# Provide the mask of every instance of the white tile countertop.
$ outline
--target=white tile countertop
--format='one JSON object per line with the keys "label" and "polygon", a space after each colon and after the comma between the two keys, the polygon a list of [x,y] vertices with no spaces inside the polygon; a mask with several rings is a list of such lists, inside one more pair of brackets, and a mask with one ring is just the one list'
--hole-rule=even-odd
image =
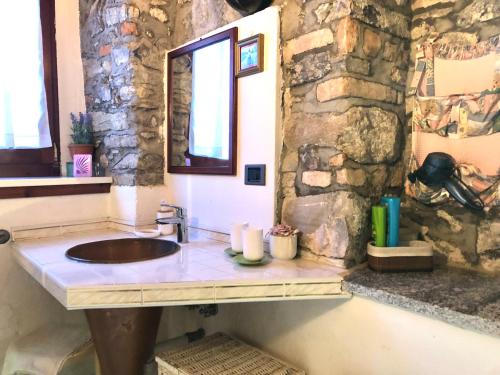
{"label": "white tile countertop", "polygon": [[[351,294],[341,291],[342,275],[346,270],[310,260],[300,259],[285,261],[274,259],[267,265],[255,267],[247,267],[236,264],[224,251],[229,245],[224,242],[208,239],[190,232],[190,242],[181,246],[181,250],[172,255],[154,260],[123,264],[90,264],[71,260],[65,257],[66,250],[78,244],[102,240],[134,237],[133,233],[112,229],[99,229],[78,232],[59,230],[52,237],[18,239],[13,244],[14,256],[22,267],[30,274],[64,306],[68,309],[78,309],[116,307],[161,306],[215,303],[342,298],[349,298]],[[174,236],[160,238],[174,240]]]}

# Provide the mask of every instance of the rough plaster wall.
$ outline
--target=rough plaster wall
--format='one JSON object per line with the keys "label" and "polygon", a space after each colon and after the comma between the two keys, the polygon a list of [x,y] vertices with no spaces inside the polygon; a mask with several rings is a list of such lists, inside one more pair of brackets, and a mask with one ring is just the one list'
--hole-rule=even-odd
{"label": "rough plaster wall", "polygon": [[[403,211],[404,224],[408,227],[410,232],[432,243],[435,251],[435,258],[438,263],[447,263],[487,271],[500,272],[500,207],[494,207],[488,212],[478,214],[465,209],[453,202],[436,207],[427,207],[411,199],[407,199]],[[470,44],[485,40],[500,33],[500,6],[497,0],[449,0],[444,2],[432,0],[412,0],[413,15],[411,33],[411,72],[413,72],[414,59],[417,44],[423,42],[431,35],[437,38],[437,41]],[[408,97],[407,102],[408,130],[409,133],[413,97]],[[404,157],[408,160],[411,147],[411,139],[409,136]],[[413,75],[409,74],[409,83]]]}

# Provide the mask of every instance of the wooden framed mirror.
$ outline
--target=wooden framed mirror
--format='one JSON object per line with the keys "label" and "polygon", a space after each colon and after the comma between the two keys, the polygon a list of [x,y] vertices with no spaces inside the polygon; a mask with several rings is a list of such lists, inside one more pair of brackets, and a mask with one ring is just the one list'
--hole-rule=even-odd
{"label": "wooden framed mirror", "polygon": [[170,51],[167,56],[168,94],[167,111],[168,135],[167,169],[169,173],[231,175],[236,175],[237,139],[237,82],[235,72],[235,47],[238,37],[238,28],[233,28]]}

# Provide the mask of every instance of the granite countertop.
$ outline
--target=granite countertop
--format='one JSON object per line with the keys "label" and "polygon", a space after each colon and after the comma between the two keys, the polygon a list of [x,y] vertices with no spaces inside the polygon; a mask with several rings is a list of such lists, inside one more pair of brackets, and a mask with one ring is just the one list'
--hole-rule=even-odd
{"label": "granite countertop", "polygon": [[[172,255],[154,260],[122,264],[90,264],[70,260],[65,255],[66,250],[75,245],[102,240],[134,237],[133,234],[111,228],[103,229],[103,223],[91,228],[87,225],[84,231],[62,227],[55,236],[49,235],[53,229],[36,230],[37,238],[21,238],[18,234],[12,247],[14,256],[20,265],[68,309],[116,307],[181,305],[207,303],[230,303],[234,302],[349,298],[351,294],[341,292],[342,273],[346,270],[304,259],[285,261],[274,259],[262,267],[246,267],[236,264],[224,251],[228,244],[191,233],[189,243],[181,245],[180,251]],[[174,236],[168,236],[161,239],[174,240]]]}
{"label": "granite countertop", "polygon": [[470,329],[495,336],[500,336],[500,277],[485,275],[476,272],[458,269],[446,268],[437,269],[432,272],[378,273],[365,268],[353,272],[344,279],[343,286],[346,290],[358,295],[369,297],[385,303],[408,309],[458,326],[463,328]]}

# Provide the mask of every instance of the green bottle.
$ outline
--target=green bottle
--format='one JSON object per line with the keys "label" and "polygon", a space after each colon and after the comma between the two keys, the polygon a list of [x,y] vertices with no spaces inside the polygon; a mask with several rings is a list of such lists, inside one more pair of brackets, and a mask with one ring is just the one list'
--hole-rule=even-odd
{"label": "green bottle", "polygon": [[372,207],[372,230],[373,238],[375,242],[375,246],[380,247],[386,247],[386,233],[387,227],[386,229],[387,207],[385,206],[377,205]]}

